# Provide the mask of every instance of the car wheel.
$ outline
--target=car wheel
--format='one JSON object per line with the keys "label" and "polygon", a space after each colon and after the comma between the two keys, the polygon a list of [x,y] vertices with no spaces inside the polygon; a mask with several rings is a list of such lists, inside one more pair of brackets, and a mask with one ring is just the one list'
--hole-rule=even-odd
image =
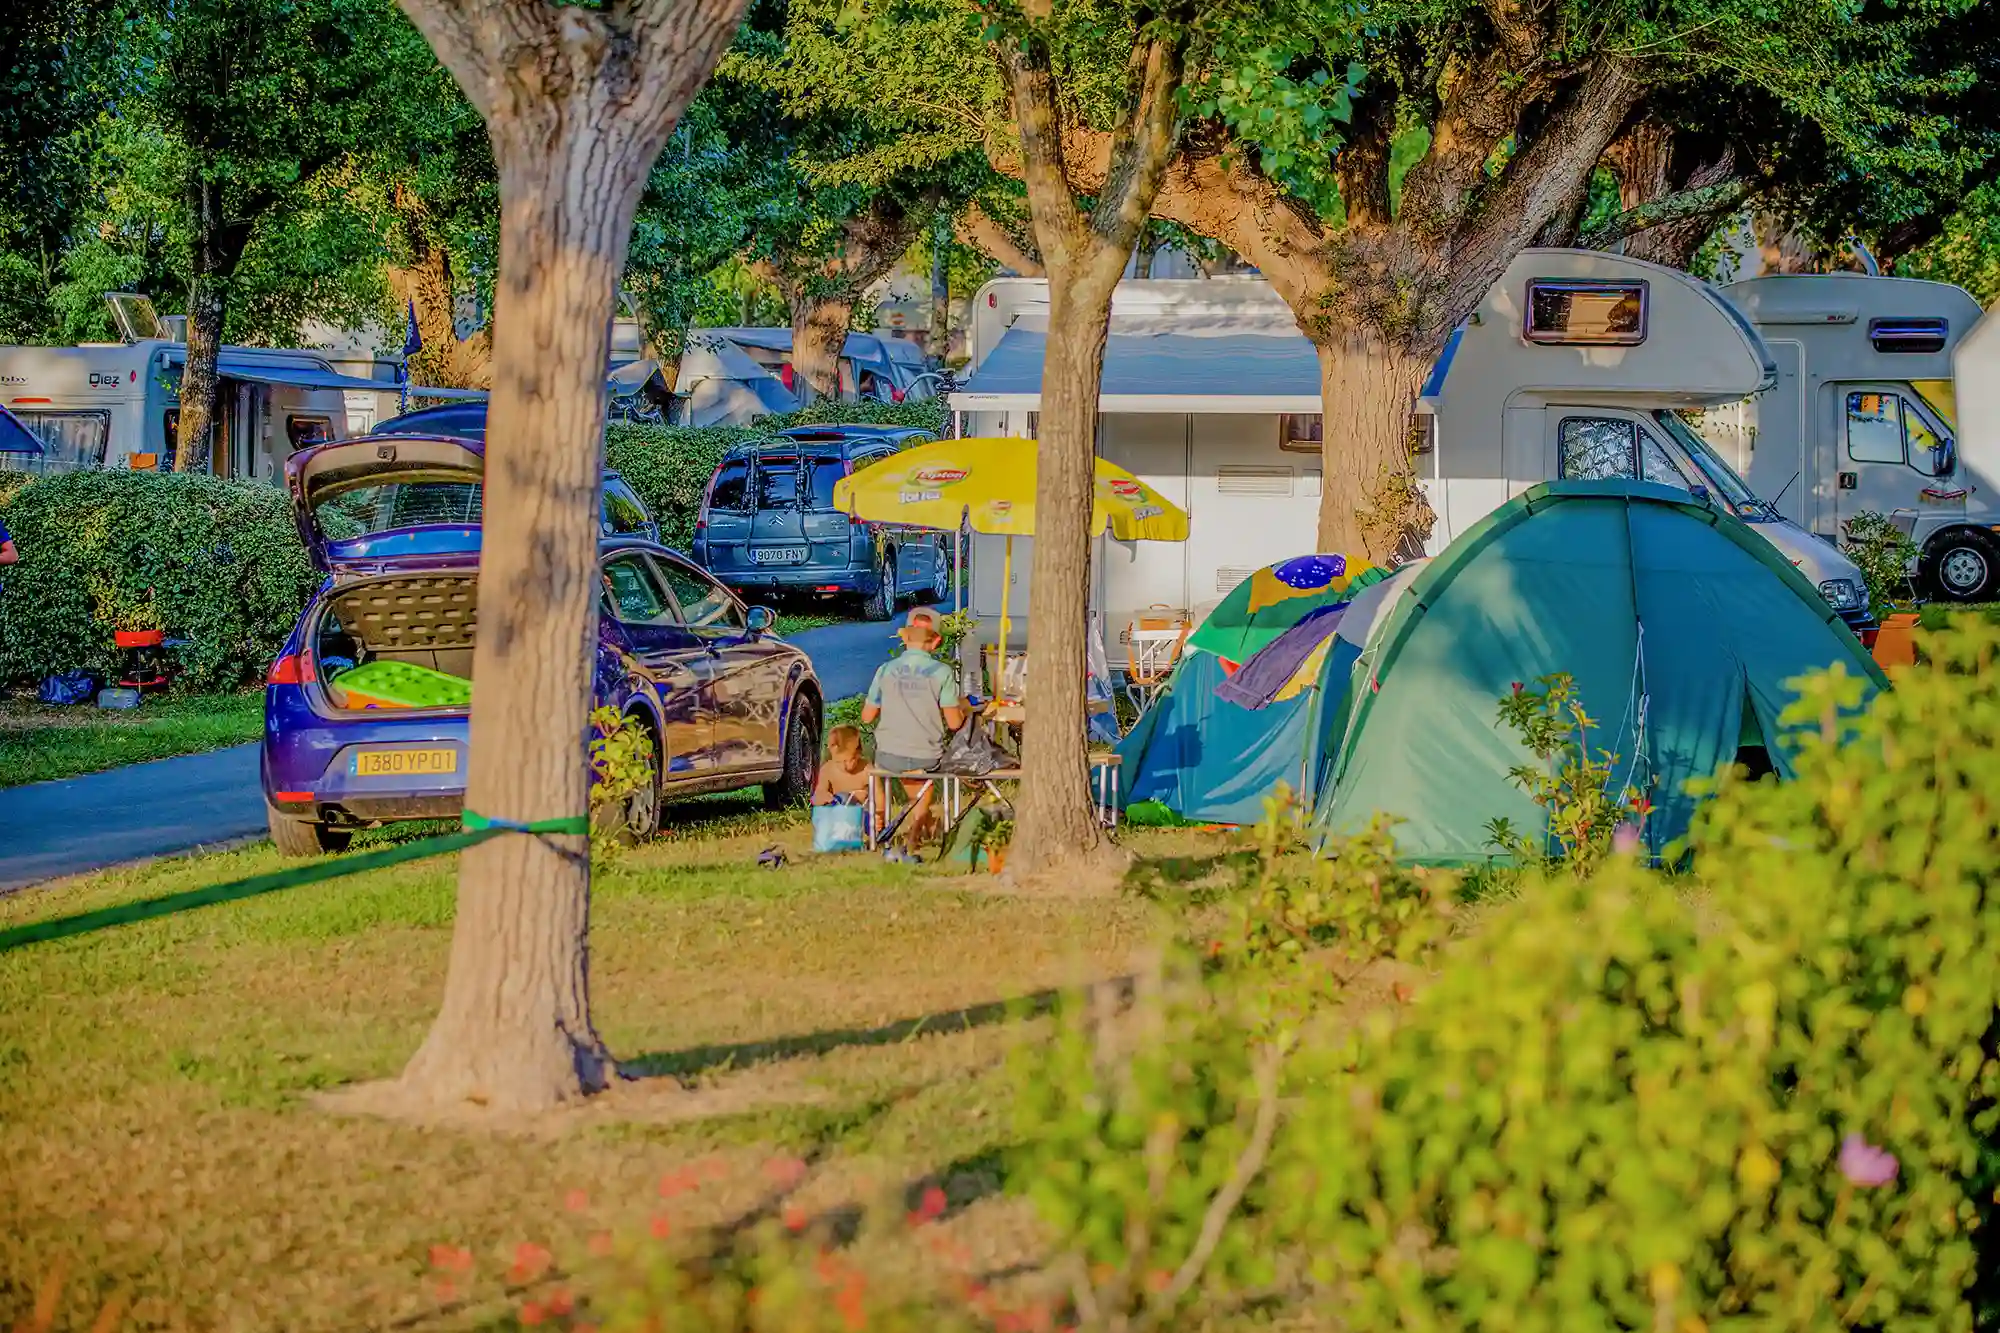
{"label": "car wheel", "polygon": [[940,543],[935,549],[931,594],[933,602],[943,603],[952,593],[952,572],[950,552]]}
{"label": "car wheel", "polygon": [[351,830],[334,828],[324,823],[296,819],[281,812],[267,802],[267,820],[270,836],[280,855],[288,857],[305,857],[346,851],[353,837]]}
{"label": "car wheel", "polygon": [[878,574],[877,589],[865,602],[863,610],[865,618],[872,621],[886,621],[893,616],[897,604],[896,581],[896,566],[893,554],[885,554]]}
{"label": "car wheel", "polygon": [[629,795],[622,805],[610,814],[618,823],[616,837],[624,845],[636,845],[654,837],[659,832],[661,816],[661,770],[659,745],[649,726],[639,724],[645,747],[645,763],[652,776],[651,781]]}
{"label": "car wheel", "polygon": [[791,717],[784,736],[784,771],[779,781],[765,784],[763,791],[766,808],[783,809],[809,801],[815,783],[820,747],[819,716],[817,701],[810,693],[802,692],[795,697]]}
{"label": "car wheel", "polygon": [[1936,599],[1964,603],[1992,601],[2000,576],[2000,552],[1993,541],[1983,533],[1968,528],[1945,535],[1933,544],[1924,561],[1923,580]]}

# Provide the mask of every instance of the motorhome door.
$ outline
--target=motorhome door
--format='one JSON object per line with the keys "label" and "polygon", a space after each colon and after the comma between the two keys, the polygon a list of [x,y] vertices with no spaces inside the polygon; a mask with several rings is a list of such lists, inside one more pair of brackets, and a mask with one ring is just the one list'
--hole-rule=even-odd
{"label": "motorhome door", "polygon": [[1959,516],[1965,512],[1965,490],[1955,479],[1955,443],[1950,432],[1910,385],[1878,382],[1844,382],[1824,386],[1835,427],[1835,508],[1840,531],[1855,515],[1871,512],[1887,515]]}

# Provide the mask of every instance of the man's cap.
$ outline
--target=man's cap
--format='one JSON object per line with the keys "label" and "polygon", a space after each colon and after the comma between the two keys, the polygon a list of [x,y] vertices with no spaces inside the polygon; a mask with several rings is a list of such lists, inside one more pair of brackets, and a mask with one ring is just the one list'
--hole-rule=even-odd
{"label": "man's cap", "polygon": [[892,637],[901,638],[911,631],[920,628],[930,633],[938,633],[938,618],[935,612],[928,608],[917,608],[909,611],[905,624],[892,631]]}

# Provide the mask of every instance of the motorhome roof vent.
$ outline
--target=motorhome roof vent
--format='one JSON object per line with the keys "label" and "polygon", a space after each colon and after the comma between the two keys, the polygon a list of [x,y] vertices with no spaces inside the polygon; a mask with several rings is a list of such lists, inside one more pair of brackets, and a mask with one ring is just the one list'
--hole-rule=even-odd
{"label": "motorhome roof vent", "polygon": [[1645,280],[1598,280],[1537,278],[1528,281],[1523,334],[1528,342],[1549,345],[1638,345],[1646,339],[1649,286]]}
{"label": "motorhome roof vent", "polygon": [[1948,320],[1941,318],[1929,317],[1871,318],[1868,328],[1869,341],[1876,351],[1884,353],[1937,353],[1944,349],[1948,331]]}

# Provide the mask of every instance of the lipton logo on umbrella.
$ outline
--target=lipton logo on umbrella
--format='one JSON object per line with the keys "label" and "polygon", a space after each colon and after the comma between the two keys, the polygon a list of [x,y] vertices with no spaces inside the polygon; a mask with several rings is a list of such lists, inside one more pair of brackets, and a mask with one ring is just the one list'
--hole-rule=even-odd
{"label": "lipton logo on umbrella", "polygon": [[909,474],[908,483],[920,487],[935,487],[949,485],[963,480],[968,474],[966,469],[947,466],[934,466],[918,469]]}
{"label": "lipton logo on umbrella", "polygon": [[1136,481],[1124,478],[1111,478],[1107,484],[1111,492],[1120,499],[1137,502],[1144,499],[1147,495],[1144,486]]}
{"label": "lipton logo on umbrella", "polygon": [[986,507],[989,514],[997,519],[1010,517],[1014,507],[1012,500],[996,499],[988,502]]}

